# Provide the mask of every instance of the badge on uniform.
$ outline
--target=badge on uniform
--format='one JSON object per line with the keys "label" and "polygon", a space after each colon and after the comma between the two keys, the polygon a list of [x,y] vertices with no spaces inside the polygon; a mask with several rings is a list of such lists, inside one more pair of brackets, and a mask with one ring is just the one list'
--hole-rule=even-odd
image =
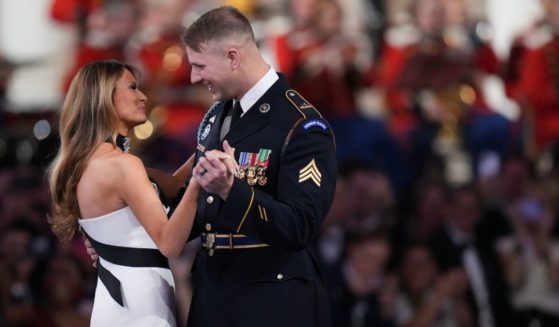
{"label": "badge on uniform", "polygon": [[207,124],[209,125],[206,125],[203,131],[201,136],[201,140],[204,140],[208,135],[211,129],[211,125]]}
{"label": "badge on uniform", "polygon": [[264,103],[259,107],[259,111],[264,114],[268,112],[270,109],[271,108],[269,104],[268,103]]}
{"label": "badge on uniform", "polygon": [[201,123],[198,128],[197,133],[197,139],[198,143],[200,143],[207,137],[210,132],[211,128],[211,123],[212,125],[215,121],[216,117],[215,111],[220,107],[221,103],[221,102],[218,101],[213,104],[206,113]]}
{"label": "badge on uniform", "polygon": [[239,170],[236,176],[241,179],[246,179],[248,184],[252,186],[258,183],[258,185],[262,186],[266,185],[267,181],[266,173],[269,163],[269,157],[271,153],[271,149],[260,149],[258,153],[241,152],[239,156]]}
{"label": "badge on uniform", "polygon": [[323,130],[327,130],[327,125],[324,120],[320,119],[315,119],[308,121],[302,125],[305,130],[315,127],[321,128]]}

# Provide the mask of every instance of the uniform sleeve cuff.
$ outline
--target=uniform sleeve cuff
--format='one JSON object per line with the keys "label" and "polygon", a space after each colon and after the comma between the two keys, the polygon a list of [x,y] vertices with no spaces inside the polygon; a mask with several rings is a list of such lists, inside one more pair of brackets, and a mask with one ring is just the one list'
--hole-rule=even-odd
{"label": "uniform sleeve cuff", "polygon": [[254,204],[254,189],[245,182],[239,179],[235,178],[234,182],[229,193],[227,200],[225,201],[221,211],[223,216],[225,215],[229,218],[221,220],[232,225],[230,227],[234,228],[237,233],[239,233],[246,219],[248,219],[249,213]]}

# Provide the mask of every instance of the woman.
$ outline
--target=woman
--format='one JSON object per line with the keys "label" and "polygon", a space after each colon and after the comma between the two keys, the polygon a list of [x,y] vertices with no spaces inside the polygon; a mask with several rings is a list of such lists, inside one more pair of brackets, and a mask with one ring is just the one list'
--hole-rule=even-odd
{"label": "woman", "polygon": [[[196,210],[199,186],[195,180],[191,180],[180,202],[169,219],[140,159],[127,153],[125,137],[131,129],[147,120],[146,97],[138,88],[135,68],[111,60],[91,63],[83,67],[73,79],[61,113],[60,122],[61,147],[49,171],[53,207],[49,221],[55,234],[63,241],[71,240],[80,224],[99,256],[98,271],[99,278],[95,295],[91,326],[123,325],[146,326],[175,326],[174,281],[166,258],[179,256],[191,230]],[[224,159],[232,156],[231,148],[227,147],[229,153],[210,153],[223,160],[233,174],[234,168],[231,161]],[[192,168],[192,157],[175,175],[185,180]]]}

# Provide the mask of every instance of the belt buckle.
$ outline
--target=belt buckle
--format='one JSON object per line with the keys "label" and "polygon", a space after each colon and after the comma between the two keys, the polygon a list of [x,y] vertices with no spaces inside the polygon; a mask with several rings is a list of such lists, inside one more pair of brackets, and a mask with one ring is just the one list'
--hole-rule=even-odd
{"label": "belt buckle", "polygon": [[208,250],[209,256],[213,256],[215,248],[216,233],[207,233],[206,235],[206,239],[204,245],[204,247]]}

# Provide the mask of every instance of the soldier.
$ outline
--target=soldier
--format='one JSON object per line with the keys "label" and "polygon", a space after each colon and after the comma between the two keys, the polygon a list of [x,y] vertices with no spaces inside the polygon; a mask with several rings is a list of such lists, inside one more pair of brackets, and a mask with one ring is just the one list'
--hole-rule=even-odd
{"label": "soldier", "polygon": [[509,77],[509,93],[523,105],[525,118],[528,122],[529,126],[528,154],[537,155],[556,143],[559,138],[559,81],[559,1],[541,0],[546,16],[530,33],[523,37],[523,45],[515,50],[511,55],[517,54],[510,60],[517,65],[516,76]]}
{"label": "soldier", "polygon": [[125,48],[129,38],[133,33],[136,27],[135,17],[138,9],[138,4],[134,1],[127,0],[123,1],[65,0],[55,0],[50,9],[52,18],[61,23],[76,23],[79,31],[79,40],[68,71],[62,86],[64,93],[69,89],[72,79],[84,65],[96,61],[112,59],[126,61]]}
{"label": "soldier", "polygon": [[[257,47],[249,21],[234,7],[221,7],[203,15],[189,27],[183,37],[189,62],[192,66],[191,81],[205,85],[216,102],[207,113],[199,128],[195,168],[192,173],[204,189],[201,194],[194,229],[201,233],[202,248],[198,254],[193,269],[194,293],[187,326],[330,326],[330,317],[325,289],[315,260],[307,248],[317,234],[332,201],[336,179],[335,145],[331,128],[318,111],[289,86],[284,76],[275,72],[263,59]],[[224,139],[235,148],[240,170],[236,177],[227,174],[222,163],[215,161],[207,152],[213,149],[221,150]]]}

